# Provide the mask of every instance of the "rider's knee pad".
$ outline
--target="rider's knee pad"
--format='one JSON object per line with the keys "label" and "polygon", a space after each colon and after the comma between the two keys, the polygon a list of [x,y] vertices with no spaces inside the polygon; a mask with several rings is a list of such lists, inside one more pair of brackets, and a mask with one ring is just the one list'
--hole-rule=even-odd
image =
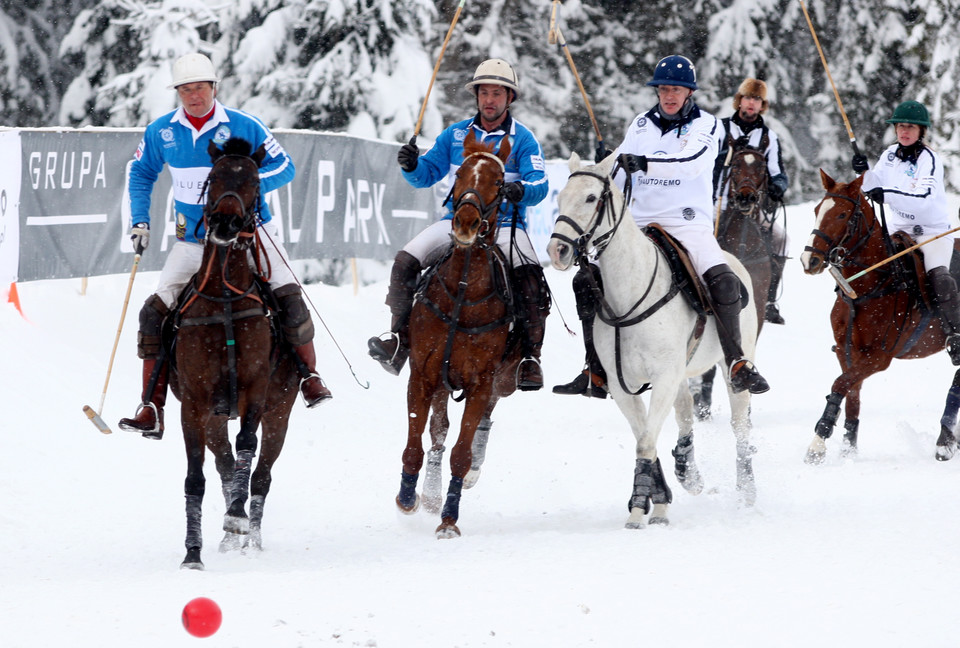
{"label": "rider's knee pad", "polygon": [[727,265],[723,264],[709,269],[704,274],[704,279],[713,301],[718,305],[725,306],[741,302],[740,279]]}
{"label": "rider's knee pad", "polygon": [[293,346],[298,346],[312,342],[314,335],[314,326],[299,286],[295,284],[287,284],[273,291],[280,308],[279,321],[285,337]]}
{"label": "rider's knee pad", "polygon": [[138,355],[139,359],[155,358],[159,357],[161,349],[161,334],[162,322],[170,310],[159,296],[152,294],[147,298],[139,314]]}

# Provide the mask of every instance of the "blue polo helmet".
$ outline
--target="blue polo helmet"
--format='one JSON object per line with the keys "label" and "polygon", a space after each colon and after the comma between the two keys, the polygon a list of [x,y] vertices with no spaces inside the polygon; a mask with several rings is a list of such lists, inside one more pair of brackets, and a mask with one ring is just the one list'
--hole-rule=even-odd
{"label": "blue polo helmet", "polygon": [[655,66],[653,78],[645,85],[650,86],[671,85],[685,87],[695,91],[698,87],[696,81],[696,72],[694,64],[686,57],[678,55],[673,55],[662,58]]}

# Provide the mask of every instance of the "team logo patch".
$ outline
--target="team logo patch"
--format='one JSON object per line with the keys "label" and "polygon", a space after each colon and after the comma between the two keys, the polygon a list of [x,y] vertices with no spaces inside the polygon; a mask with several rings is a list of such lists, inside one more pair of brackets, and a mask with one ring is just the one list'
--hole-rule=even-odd
{"label": "team logo patch", "polygon": [[887,156],[888,162],[892,162],[894,161],[896,157],[895,152],[889,152]]}
{"label": "team logo patch", "polygon": [[646,116],[640,116],[638,120],[637,121],[637,127],[641,129],[645,127],[647,122],[647,120]]}
{"label": "team logo patch", "polygon": [[135,153],[135,159],[139,161],[142,157],[144,151],[145,145],[145,141],[141,140]]}
{"label": "team logo patch", "polygon": [[694,219],[696,215],[695,209],[687,207],[682,210],[682,216],[685,220],[690,221]]}
{"label": "team logo patch", "polygon": [[690,130],[690,124],[685,124],[680,128],[679,135],[680,137],[684,136],[688,134]]}
{"label": "team logo patch", "polygon": [[177,212],[176,216],[176,220],[175,235],[178,240],[185,240],[186,228],[186,218],[181,212]]}
{"label": "team logo patch", "polygon": [[462,142],[466,139],[468,132],[466,129],[455,129],[453,132],[453,138],[455,142]]}
{"label": "team logo patch", "polygon": [[174,133],[172,128],[164,128],[160,130],[160,136],[163,141],[169,143],[174,141],[175,137]]}
{"label": "team logo patch", "polygon": [[544,171],[546,166],[542,157],[537,155],[530,155],[530,162],[534,170],[539,171]]}
{"label": "team logo patch", "polygon": [[218,145],[222,145],[229,139],[231,135],[231,131],[227,125],[221,125],[216,131],[213,136],[213,141]]}
{"label": "team logo patch", "polygon": [[912,235],[915,237],[922,236],[924,233],[924,229],[922,225],[914,225],[912,229]]}

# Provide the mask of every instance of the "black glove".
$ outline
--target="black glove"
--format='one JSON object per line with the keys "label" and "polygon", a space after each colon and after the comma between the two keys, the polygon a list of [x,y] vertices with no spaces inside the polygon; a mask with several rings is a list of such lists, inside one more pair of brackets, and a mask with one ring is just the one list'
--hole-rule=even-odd
{"label": "black glove", "polygon": [[646,172],[648,165],[646,156],[640,156],[624,153],[623,153],[618,156],[617,160],[623,169],[629,174],[635,173],[640,171]]}
{"label": "black glove", "polygon": [[502,188],[501,193],[504,199],[512,203],[516,204],[520,202],[524,196],[525,190],[524,186],[519,182],[509,182],[504,184]]}
{"label": "black glove", "polygon": [[416,135],[408,143],[402,146],[397,155],[398,164],[404,171],[411,172],[415,170],[418,164],[419,150],[416,144]]}
{"label": "black glove", "polygon": [[767,192],[770,199],[775,202],[782,202],[784,194],[784,190],[782,186],[775,183],[771,183],[768,188]]}
{"label": "black glove", "polygon": [[149,223],[143,222],[133,226],[130,232],[130,236],[133,243],[134,250],[137,255],[141,254],[147,249],[149,242]]}
{"label": "black glove", "polygon": [[869,163],[867,157],[862,154],[854,154],[852,161],[852,168],[855,173],[859,175],[869,170]]}
{"label": "black glove", "polygon": [[880,204],[884,204],[884,189],[881,187],[875,187],[865,192],[868,197],[875,203]]}
{"label": "black glove", "polygon": [[605,147],[602,141],[597,144],[594,161],[598,164],[608,157],[612,152]]}

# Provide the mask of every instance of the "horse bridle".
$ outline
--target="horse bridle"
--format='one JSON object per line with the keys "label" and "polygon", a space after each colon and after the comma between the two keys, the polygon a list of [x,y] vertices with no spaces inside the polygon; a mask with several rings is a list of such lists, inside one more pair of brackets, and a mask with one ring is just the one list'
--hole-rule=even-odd
{"label": "horse bridle", "polygon": [[[629,200],[625,200],[619,214],[614,214],[610,202],[611,192],[609,176],[603,175],[588,171],[575,171],[568,177],[585,176],[593,178],[603,183],[603,188],[598,198],[596,207],[587,230],[581,228],[579,224],[564,214],[557,215],[556,223],[565,223],[576,232],[577,238],[573,239],[554,232],[551,237],[567,244],[574,248],[576,258],[586,258],[589,254],[590,241],[595,251],[594,259],[599,259],[622,222]],[[605,216],[612,224],[610,230],[594,239],[597,230],[603,221]]]}
{"label": "horse bridle", "polygon": [[[865,245],[873,233],[873,229],[877,224],[876,219],[863,234],[859,233],[866,221],[864,213],[861,207],[861,201],[842,194],[828,192],[824,197],[840,199],[850,203],[854,206],[849,215],[842,217],[847,218],[847,226],[842,236],[836,241],[817,228],[812,229],[813,236],[822,240],[828,245],[826,251],[819,250],[810,245],[805,246],[804,251],[820,255],[832,266],[842,267],[847,257]],[[843,247],[852,240],[850,247]]]}
{"label": "horse bridle", "polygon": [[[476,238],[482,241],[490,231],[492,216],[499,207],[502,200],[502,194],[503,180],[502,175],[505,171],[504,163],[498,156],[488,152],[483,151],[470,154],[464,162],[474,157],[484,158],[493,160],[499,165],[501,172],[501,178],[498,182],[498,190],[492,202],[488,204],[475,188],[470,187],[453,200],[452,213],[455,214],[461,207],[472,207],[480,214],[481,224]],[[453,190],[451,188],[451,198]]]}
{"label": "horse bridle", "polygon": [[[203,218],[197,227],[202,223],[208,235],[209,234],[208,221],[211,217],[224,214],[217,209],[226,198],[233,198],[241,205],[241,224],[238,235],[238,239],[233,246],[238,249],[248,249],[253,242],[257,222],[260,215],[260,201],[261,193],[259,180],[256,184],[255,193],[249,204],[245,203],[239,193],[231,190],[225,191],[217,197],[214,202],[205,204],[203,211]],[[208,188],[217,171],[217,167],[222,161],[233,158],[257,165],[251,158],[242,155],[228,154],[217,159],[202,187],[199,200],[203,201],[207,195]]]}

